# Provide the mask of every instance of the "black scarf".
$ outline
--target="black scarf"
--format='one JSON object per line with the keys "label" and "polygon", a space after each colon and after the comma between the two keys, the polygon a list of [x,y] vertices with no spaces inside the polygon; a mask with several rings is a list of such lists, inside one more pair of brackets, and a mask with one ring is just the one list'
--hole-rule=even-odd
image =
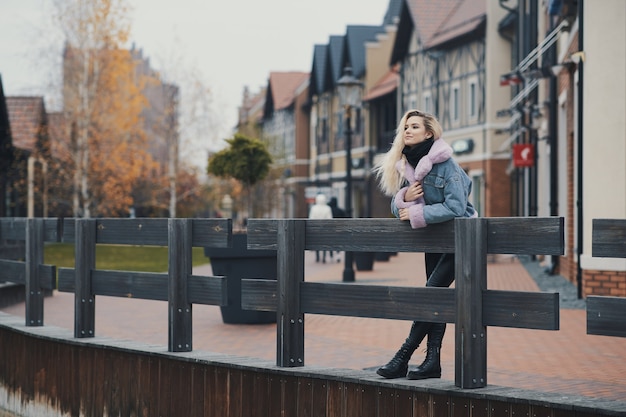
{"label": "black scarf", "polygon": [[434,143],[434,139],[430,138],[413,146],[414,147],[405,146],[402,152],[406,157],[408,162],[411,166],[416,167],[417,163],[426,155],[427,155],[431,148]]}

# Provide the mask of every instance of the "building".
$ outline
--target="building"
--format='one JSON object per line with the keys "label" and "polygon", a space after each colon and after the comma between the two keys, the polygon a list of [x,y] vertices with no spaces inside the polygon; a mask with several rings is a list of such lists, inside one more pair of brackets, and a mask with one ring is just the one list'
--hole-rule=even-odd
{"label": "building", "polygon": [[4,97],[9,121],[9,135],[11,139],[12,155],[13,159],[4,181],[4,197],[7,202],[4,208],[6,217],[48,217],[48,166],[50,158],[50,145],[48,129],[48,121],[43,97],[39,96],[30,97],[20,96],[12,97]]}
{"label": "building", "polygon": [[274,159],[273,170],[276,178],[271,209],[265,211],[272,217],[307,217],[308,207],[305,200],[305,189],[308,182],[309,158],[309,108],[308,104],[309,72],[292,72],[271,72],[269,77],[264,104],[263,116],[261,120],[264,140],[269,144],[269,149]]}
{"label": "building", "polygon": [[[579,296],[594,295],[626,296],[626,260],[594,258],[590,250],[593,218],[626,218],[626,77],[626,3],[620,0],[608,0],[598,4],[582,0],[517,1],[459,0],[401,0],[390,4],[383,26],[369,29],[368,36],[355,36],[357,26],[348,26],[344,36],[330,36],[328,44],[314,45],[310,84],[310,160],[308,195],[309,199],[319,192],[346,202],[348,162],[354,174],[352,193],[355,217],[389,217],[389,198],[381,195],[371,177],[371,167],[393,140],[398,116],[413,107],[436,114],[444,127],[444,138],[454,149],[456,159],[474,181],[471,199],[481,216],[557,216],[565,218],[565,255],[539,259],[549,273],[558,273],[579,286]],[[351,160],[347,161],[345,118],[337,96],[337,84],[346,65],[352,67],[353,74],[364,84],[363,103],[351,111]]]}
{"label": "building", "polygon": [[517,197],[513,211],[518,215],[558,216],[565,218],[565,255],[558,257],[549,257],[545,263],[547,271],[558,273],[577,285],[580,297],[591,295],[626,296],[626,260],[594,258],[591,252],[592,219],[626,217],[626,169],[623,161],[626,154],[626,31],[623,23],[626,19],[626,3],[608,0],[599,4],[587,1],[551,0],[540,6],[532,1],[525,0],[509,11],[511,26],[512,66],[502,78],[518,78],[511,86],[512,98],[506,109],[510,115],[509,127],[513,146],[531,149],[533,157],[529,164],[517,168],[513,188]]}

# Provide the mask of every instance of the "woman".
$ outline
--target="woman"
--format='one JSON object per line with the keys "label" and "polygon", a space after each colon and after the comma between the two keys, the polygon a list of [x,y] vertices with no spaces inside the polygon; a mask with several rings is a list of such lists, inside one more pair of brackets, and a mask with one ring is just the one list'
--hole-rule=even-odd
{"label": "woman", "polygon": [[[409,110],[400,120],[392,146],[375,169],[381,190],[387,195],[392,196],[391,212],[402,221],[408,221],[413,229],[425,227],[429,224],[439,223],[451,220],[456,217],[476,217],[477,213],[468,200],[471,189],[471,181],[465,172],[452,158],[453,150],[442,138],[442,127],[434,116],[417,110]],[[440,350],[446,327],[446,323],[435,323],[414,321],[407,338],[401,347],[387,364],[377,369],[377,374],[387,378],[396,378],[421,379],[441,377]],[[426,274],[427,278],[426,286],[449,287],[455,278],[453,254],[425,253]],[[413,370],[408,371],[408,364],[412,354],[428,334],[426,357],[422,364]]]}

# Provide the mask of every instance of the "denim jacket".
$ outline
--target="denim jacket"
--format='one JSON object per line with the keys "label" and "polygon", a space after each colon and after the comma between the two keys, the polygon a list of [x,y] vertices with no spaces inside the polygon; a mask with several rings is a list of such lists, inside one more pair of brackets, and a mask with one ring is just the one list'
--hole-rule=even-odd
{"label": "denim jacket", "polygon": [[[414,170],[405,160],[398,161],[396,166],[405,180],[405,184],[391,201],[391,210],[394,215],[399,218],[399,208],[408,208],[411,226],[413,228],[421,228],[429,224],[445,222],[456,217],[477,217],[477,212],[469,201],[472,186],[471,179],[452,157],[452,148],[441,139],[437,139],[428,154],[420,160]],[[415,201],[405,202],[404,197],[409,185],[420,180],[425,196]]]}

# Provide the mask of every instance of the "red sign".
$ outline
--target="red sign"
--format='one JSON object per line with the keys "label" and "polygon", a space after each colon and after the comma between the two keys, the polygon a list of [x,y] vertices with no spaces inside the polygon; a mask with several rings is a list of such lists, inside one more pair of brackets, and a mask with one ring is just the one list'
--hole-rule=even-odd
{"label": "red sign", "polygon": [[533,144],[513,144],[513,163],[515,167],[530,167],[534,166],[534,160],[535,152]]}

